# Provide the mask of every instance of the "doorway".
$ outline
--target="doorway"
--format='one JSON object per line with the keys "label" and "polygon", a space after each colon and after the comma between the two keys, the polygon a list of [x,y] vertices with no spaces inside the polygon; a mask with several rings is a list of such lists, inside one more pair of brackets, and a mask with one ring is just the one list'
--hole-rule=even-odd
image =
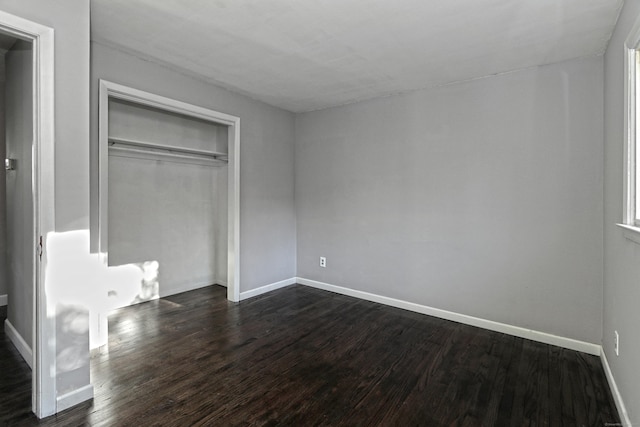
{"label": "doorway", "polygon": [[11,84],[5,84],[2,115],[5,119],[1,153],[12,160],[5,161],[5,172],[1,183],[4,193],[0,199],[6,214],[0,221],[7,231],[1,236],[4,249],[2,280],[5,286],[8,320],[4,327],[19,352],[32,369],[32,409],[36,416],[43,418],[56,412],[55,316],[47,310],[45,287],[45,275],[47,260],[46,246],[47,238],[54,230],[54,46],[52,29],[4,12],[0,12],[0,33],[5,47],[6,71]]}
{"label": "doorway", "polygon": [[33,163],[32,153],[33,129],[33,46],[31,42],[0,33],[0,42],[2,57],[2,82],[0,88],[0,103],[2,151],[5,162],[5,172],[2,176],[1,190],[3,207],[0,218],[3,252],[1,264],[3,284],[0,293],[6,295],[7,317],[4,323],[5,332],[27,364],[32,368],[34,319],[33,313],[35,266],[35,255],[33,243],[35,241],[33,183],[32,177]]}

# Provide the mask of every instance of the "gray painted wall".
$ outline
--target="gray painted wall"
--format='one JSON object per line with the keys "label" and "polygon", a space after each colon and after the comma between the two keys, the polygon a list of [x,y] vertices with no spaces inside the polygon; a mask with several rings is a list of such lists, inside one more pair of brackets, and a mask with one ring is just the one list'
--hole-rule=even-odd
{"label": "gray painted wall", "polygon": [[8,83],[6,93],[6,156],[17,160],[16,170],[6,173],[7,226],[7,279],[9,300],[7,318],[28,345],[32,348],[33,308],[33,268],[34,254],[32,180],[32,145],[33,139],[32,122],[33,118],[32,87],[32,47],[30,42],[18,41],[6,55],[6,74]]}
{"label": "gray painted wall", "polygon": [[[603,59],[599,57],[545,66],[443,87],[296,115],[297,276],[597,344],[601,337],[602,275],[602,203]],[[319,267],[319,256],[327,256],[327,268]]]}
{"label": "gray painted wall", "polygon": [[53,2],[46,0],[0,0],[0,10],[55,29],[55,216],[56,235],[44,237],[49,255],[47,291],[46,297],[49,305],[55,307],[56,323],[56,373],[57,391],[59,395],[84,387],[89,383],[88,315],[86,301],[77,297],[87,288],[86,277],[78,273],[84,267],[82,260],[71,261],[65,266],[69,254],[62,252],[55,253],[54,249],[71,236],[85,236],[86,243],[78,244],[79,255],[88,257],[89,205],[89,94],[89,0],[60,0]]}
{"label": "gray painted wall", "polygon": [[[640,342],[638,335],[638,327],[640,323],[640,311],[637,306],[640,299],[640,246],[624,238],[622,232],[615,224],[622,221],[623,193],[624,90],[623,57],[623,45],[635,20],[640,16],[640,0],[626,0],[605,56],[605,139],[604,164],[605,176],[604,199],[604,304],[603,347],[615,379],[623,398],[633,425],[640,424]],[[615,329],[620,333],[620,355],[616,357],[613,347]]]}
{"label": "gray painted wall", "polygon": [[[294,118],[293,114],[217,87],[168,68],[164,66],[100,44],[92,43],[92,115],[92,165],[97,163],[97,107],[99,79],[103,79],[240,117],[240,158],[241,166],[240,189],[240,226],[241,292],[290,278],[295,276],[295,251],[296,245],[294,191]],[[92,192],[92,212],[97,212],[97,192]],[[96,230],[97,218],[92,215],[92,231]],[[94,173],[92,180],[98,179]]]}

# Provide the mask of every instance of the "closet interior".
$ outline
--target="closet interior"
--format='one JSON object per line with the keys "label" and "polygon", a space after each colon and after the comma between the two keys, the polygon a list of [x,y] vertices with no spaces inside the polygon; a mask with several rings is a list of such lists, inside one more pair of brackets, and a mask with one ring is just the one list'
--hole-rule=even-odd
{"label": "closet interior", "polygon": [[116,98],[108,98],[108,266],[135,265],[143,271],[143,278],[138,295],[131,301],[122,301],[120,306],[174,294],[214,284],[226,286],[227,278],[228,152],[229,126],[147,105]]}

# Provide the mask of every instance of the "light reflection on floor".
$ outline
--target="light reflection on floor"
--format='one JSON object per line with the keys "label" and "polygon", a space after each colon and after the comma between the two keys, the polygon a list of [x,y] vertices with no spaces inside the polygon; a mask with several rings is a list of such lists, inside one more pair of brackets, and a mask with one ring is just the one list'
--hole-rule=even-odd
{"label": "light reflection on floor", "polygon": [[[74,323],[73,331],[75,335],[82,335],[89,331],[90,348],[94,349],[107,343],[107,314],[117,308],[141,302],[158,299],[160,292],[160,263],[154,260],[118,266],[107,266],[100,254],[89,252],[89,230],[80,230],[68,232],[50,234],[47,239],[48,259],[46,289],[51,313],[63,310],[68,314],[57,320]],[[69,325],[59,325],[57,329],[63,331],[70,331]],[[77,323],[85,318],[84,331]],[[70,316],[68,311],[74,311],[78,316]]]}

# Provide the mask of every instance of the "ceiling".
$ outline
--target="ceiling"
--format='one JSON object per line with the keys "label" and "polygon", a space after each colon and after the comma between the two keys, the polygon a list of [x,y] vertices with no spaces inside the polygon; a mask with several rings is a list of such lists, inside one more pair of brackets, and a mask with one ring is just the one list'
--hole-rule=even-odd
{"label": "ceiling", "polygon": [[603,54],[613,31],[623,0],[188,0],[92,0],[92,40],[124,49],[182,70],[211,82],[293,112],[310,111],[376,97],[455,82],[579,57]]}

